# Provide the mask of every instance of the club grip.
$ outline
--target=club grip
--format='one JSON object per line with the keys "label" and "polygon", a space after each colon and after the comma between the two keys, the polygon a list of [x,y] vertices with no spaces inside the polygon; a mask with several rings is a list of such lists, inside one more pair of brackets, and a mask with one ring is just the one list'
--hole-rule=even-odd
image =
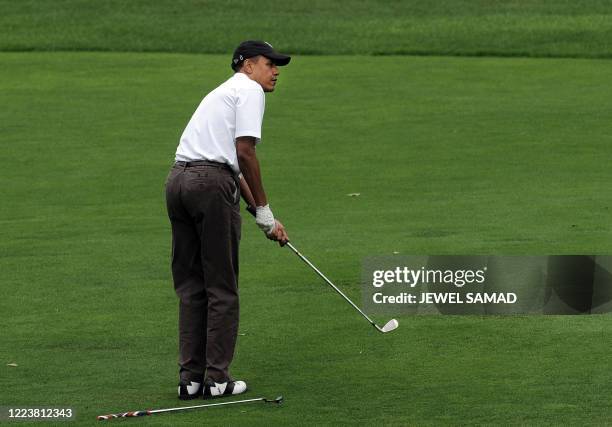
{"label": "club grip", "polygon": [[101,421],[115,418],[130,417],[137,417],[150,415],[150,411],[132,411],[128,412],[115,414],[101,415],[97,417],[97,420]]}

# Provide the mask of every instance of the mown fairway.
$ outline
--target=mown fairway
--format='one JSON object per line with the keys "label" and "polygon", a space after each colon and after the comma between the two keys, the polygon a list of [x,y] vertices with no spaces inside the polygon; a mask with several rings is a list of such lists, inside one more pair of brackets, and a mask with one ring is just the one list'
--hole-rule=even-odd
{"label": "mown fairway", "polygon": [[[263,141],[259,151],[272,207],[287,227],[295,244],[358,302],[360,262],[365,256],[391,254],[491,254],[612,253],[610,173],[611,62],[605,60],[299,56],[282,73],[277,92],[268,96]],[[73,406],[80,424],[94,423],[96,414],[176,405],[176,304],[169,273],[169,229],[164,206],[163,185],[181,131],[203,95],[230,75],[228,56],[160,54],[60,53],[1,53],[0,60],[2,190],[0,258],[2,297],[0,401],[1,405]],[[188,425],[334,425],[348,423],[411,425],[434,424],[606,424],[610,421],[612,381],[608,362],[612,320],[607,316],[545,317],[403,317],[395,333],[380,337],[291,253],[266,241],[249,218],[244,218],[241,256],[242,322],[234,374],[250,382],[248,397],[286,395],[286,404],[278,408],[250,406],[128,420],[131,424]]]}

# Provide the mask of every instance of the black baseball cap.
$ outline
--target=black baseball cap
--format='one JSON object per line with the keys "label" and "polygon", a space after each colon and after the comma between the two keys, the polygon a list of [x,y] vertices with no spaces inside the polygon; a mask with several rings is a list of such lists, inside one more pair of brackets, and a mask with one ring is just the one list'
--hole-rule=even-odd
{"label": "black baseball cap", "polygon": [[282,66],[289,64],[291,58],[290,56],[281,54],[275,51],[273,47],[270,43],[263,41],[249,40],[241,43],[234,52],[231,66],[234,71],[236,71],[244,60],[255,56],[262,55],[272,60],[275,65]]}

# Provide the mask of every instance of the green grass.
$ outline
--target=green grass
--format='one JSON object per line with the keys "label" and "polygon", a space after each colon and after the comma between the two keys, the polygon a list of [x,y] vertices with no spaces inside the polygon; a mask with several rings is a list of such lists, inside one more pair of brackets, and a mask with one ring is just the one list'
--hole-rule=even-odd
{"label": "green grass", "polygon": [[[268,96],[263,139],[259,152],[272,208],[283,221],[296,245],[354,299],[359,300],[360,262],[366,256],[390,254],[492,254],[611,253],[610,175],[611,62],[600,60],[334,56],[297,58],[282,72],[277,92]],[[76,408],[78,424],[93,424],[96,414],[176,405],[176,303],[169,274],[169,228],[164,208],[163,185],[180,133],[202,96],[228,76],[227,55],[72,53],[2,53],[0,59],[2,189],[0,257],[1,289],[0,405],[68,405]],[[274,425],[587,424],[609,424],[612,379],[607,361],[612,321],[609,316],[551,317],[403,317],[395,333],[380,337],[294,256],[266,241],[249,218],[244,219],[241,255],[242,324],[233,374],[249,381],[252,396],[285,394],[286,404],[278,408],[256,406],[160,416],[126,422],[166,425]]]}
{"label": "green grass", "polygon": [[184,0],[132,1],[106,0],[93,2],[86,0],[0,0],[0,51],[42,50],[162,51],[167,52],[227,53],[232,51],[242,39],[258,38],[270,41],[280,49],[299,54],[389,54],[566,57],[612,57],[612,3],[608,0],[565,1],[549,0],[521,0],[499,1],[470,0],[418,1],[353,0],[349,1],[299,0],[290,2],[276,0],[254,1],[236,0],[224,1]]}

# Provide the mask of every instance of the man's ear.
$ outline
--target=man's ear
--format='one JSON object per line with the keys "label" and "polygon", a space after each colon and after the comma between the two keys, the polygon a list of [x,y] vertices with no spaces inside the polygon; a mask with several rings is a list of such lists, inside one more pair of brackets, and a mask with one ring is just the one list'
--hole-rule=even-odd
{"label": "man's ear", "polygon": [[242,71],[246,73],[247,74],[251,74],[252,72],[252,61],[251,61],[247,58],[244,62],[242,69]]}

